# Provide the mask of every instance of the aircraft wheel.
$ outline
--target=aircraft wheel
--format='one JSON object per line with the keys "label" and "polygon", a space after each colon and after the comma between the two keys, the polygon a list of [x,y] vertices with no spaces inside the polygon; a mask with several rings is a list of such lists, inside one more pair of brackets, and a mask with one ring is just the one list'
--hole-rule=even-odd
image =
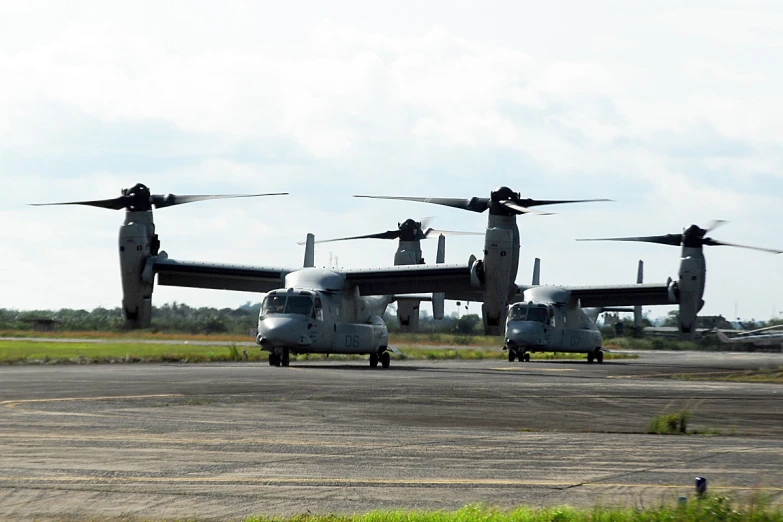
{"label": "aircraft wheel", "polygon": [[529,353],[525,353],[524,356],[524,362],[530,362],[530,355]]}
{"label": "aircraft wheel", "polygon": [[384,352],[378,356],[381,364],[383,368],[389,368],[390,364],[390,355],[388,352]]}
{"label": "aircraft wheel", "polygon": [[596,359],[599,364],[602,364],[604,359],[603,352],[600,350],[598,350],[596,354]]}
{"label": "aircraft wheel", "polygon": [[508,347],[508,361],[513,363],[516,357],[516,353],[514,349],[510,347]]}
{"label": "aircraft wheel", "polygon": [[595,356],[593,352],[589,352],[591,353],[588,353],[587,358],[588,363],[593,363],[594,361]]}
{"label": "aircraft wheel", "polygon": [[290,362],[290,358],[289,351],[287,350],[286,349],[282,355],[281,362],[282,366],[287,367],[288,367]]}
{"label": "aircraft wheel", "polygon": [[370,367],[375,368],[377,368],[379,360],[378,354],[373,353],[375,354],[370,354],[370,358],[369,361]]}
{"label": "aircraft wheel", "polygon": [[275,359],[276,361],[276,357],[274,353],[270,353],[269,356],[269,365],[272,366],[276,366]]}

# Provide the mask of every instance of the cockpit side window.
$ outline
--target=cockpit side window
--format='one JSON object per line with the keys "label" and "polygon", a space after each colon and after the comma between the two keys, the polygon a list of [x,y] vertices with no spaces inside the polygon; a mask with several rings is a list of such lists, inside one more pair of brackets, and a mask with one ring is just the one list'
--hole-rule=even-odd
{"label": "cockpit side window", "polygon": [[285,308],[286,304],[286,295],[268,295],[264,300],[262,304],[261,311],[262,316],[266,315],[284,313]]}

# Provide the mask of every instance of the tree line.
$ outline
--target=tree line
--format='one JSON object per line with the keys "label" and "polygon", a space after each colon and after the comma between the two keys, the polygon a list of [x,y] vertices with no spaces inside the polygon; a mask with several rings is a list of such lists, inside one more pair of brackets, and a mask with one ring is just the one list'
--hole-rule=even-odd
{"label": "tree line", "polygon": [[[163,333],[216,334],[248,335],[252,329],[256,328],[261,304],[248,302],[237,308],[192,307],[181,303],[174,302],[160,306],[153,306],[150,330]],[[125,330],[121,307],[105,308],[100,307],[92,310],[74,309],[20,311],[11,309],[0,309],[0,330],[35,330],[37,323],[52,322],[56,331],[97,331],[120,332]],[[480,315],[468,314],[457,317],[457,312],[436,322],[426,311],[421,311],[419,331],[425,332],[479,334],[482,328]],[[384,317],[390,331],[399,331],[400,326],[394,310],[389,308]]]}
{"label": "tree line", "polygon": [[[150,330],[164,333],[219,334],[248,335],[252,329],[256,328],[261,304],[248,302],[237,308],[192,307],[181,303],[174,302],[153,307],[151,326]],[[33,330],[39,321],[54,321],[55,329],[61,331],[121,331],[125,329],[121,308],[105,308],[99,307],[92,310],[74,309],[20,311],[9,309],[0,309],[0,330]],[[425,310],[421,310],[419,332],[452,333],[471,335],[480,335],[483,330],[481,317],[476,314],[459,314],[455,312],[437,321]],[[698,317],[697,328],[731,328],[732,324],[721,316]],[[389,307],[383,317],[390,331],[395,332],[401,330],[394,307]],[[783,323],[779,318],[767,321],[752,320],[742,323],[743,328],[750,329]],[[669,326],[677,326],[677,311],[671,311],[663,324]],[[626,336],[633,334],[633,321],[625,318],[623,331]],[[645,318],[643,326],[649,326],[650,322]]]}

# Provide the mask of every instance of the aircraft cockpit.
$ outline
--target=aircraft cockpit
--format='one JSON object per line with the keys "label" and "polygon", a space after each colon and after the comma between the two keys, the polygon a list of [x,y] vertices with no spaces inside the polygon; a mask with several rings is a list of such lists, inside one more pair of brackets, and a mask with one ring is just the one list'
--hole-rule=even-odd
{"label": "aircraft cockpit", "polygon": [[315,319],[323,320],[323,315],[321,298],[313,292],[303,291],[299,292],[292,292],[270,293],[263,300],[260,312],[261,317],[277,314],[290,314],[303,315]]}
{"label": "aircraft cockpit", "polygon": [[525,303],[514,304],[509,311],[508,317],[508,321],[522,321],[535,322],[547,324],[551,324],[551,321],[554,316],[554,311],[552,307],[545,304],[531,302]]}

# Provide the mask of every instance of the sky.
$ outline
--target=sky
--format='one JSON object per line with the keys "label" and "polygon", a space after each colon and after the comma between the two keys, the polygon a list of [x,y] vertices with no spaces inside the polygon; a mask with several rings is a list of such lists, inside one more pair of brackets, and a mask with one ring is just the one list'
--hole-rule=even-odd
{"label": "sky", "polygon": [[[537,199],[611,198],[614,202],[550,207],[557,215],[520,217],[521,249],[518,283],[529,283],[534,257],[542,258],[542,283],[572,285],[635,283],[637,260],[645,260],[645,282],[664,282],[678,273],[678,248],[638,243],[578,243],[575,238],[678,233],[692,223],[703,225],[716,218],[730,222],[710,235],[723,241],[783,249],[783,134],[779,130],[783,112],[783,3],[758,1],[658,2],[397,1],[49,2],[0,0],[0,235],[0,308],[41,309],[115,307],[122,301],[116,240],[123,212],[86,207],[33,207],[28,204],[110,198],[141,181],[155,193],[195,194],[290,192],[290,196],[193,203],[154,212],[162,247],[173,259],[290,267],[301,266],[306,232],[320,239],[388,231],[407,218],[434,217],[435,228],[483,232],[487,216],[433,205],[351,198],[353,194],[482,198],[501,184]],[[760,319],[778,317],[783,310],[783,256],[723,247],[706,248],[708,272],[703,314]],[[317,245],[316,264],[327,265],[335,256],[344,268],[389,266],[397,246],[393,241],[371,240]],[[235,307],[261,298],[256,294],[156,286],[153,304],[176,302],[197,306]],[[448,237],[447,263],[464,263],[484,246],[482,236]],[[434,262],[436,240],[423,244],[425,258]],[[671,307],[644,308],[653,317],[665,315]]]}

